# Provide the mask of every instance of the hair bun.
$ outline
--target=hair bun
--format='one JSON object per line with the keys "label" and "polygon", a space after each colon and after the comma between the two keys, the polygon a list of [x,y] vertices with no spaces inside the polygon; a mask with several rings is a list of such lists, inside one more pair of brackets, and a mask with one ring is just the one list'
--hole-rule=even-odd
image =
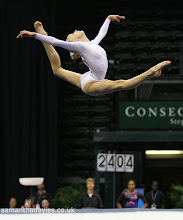
{"label": "hair bun", "polygon": [[74,60],[80,58],[80,55],[79,54],[74,52],[70,52],[71,58],[72,59]]}

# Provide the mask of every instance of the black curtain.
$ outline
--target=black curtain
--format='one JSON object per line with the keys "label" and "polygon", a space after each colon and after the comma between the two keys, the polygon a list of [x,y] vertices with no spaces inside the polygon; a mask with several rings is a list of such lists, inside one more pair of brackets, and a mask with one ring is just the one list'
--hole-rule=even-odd
{"label": "black curtain", "polygon": [[55,16],[54,11],[54,1],[36,1],[26,1],[22,2],[18,1],[12,2],[5,0],[0,0],[1,31],[1,71],[0,75],[1,91],[1,138],[0,142],[1,148],[1,186],[0,207],[7,207],[9,198],[14,195],[17,198],[19,206],[23,204],[25,197],[28,192],[26,187],[19,185],[19,177],[43,176],[45,179],[46,189],[53,195],[57,187],[57,80],[52,73],[48,59],[41,43],[33,39],[26,38],[22,39],[16,39],[16,35],[23,29],[34,30],[33,23],[37,20],[42,21],[47,31],[54,33],[54,20]]}

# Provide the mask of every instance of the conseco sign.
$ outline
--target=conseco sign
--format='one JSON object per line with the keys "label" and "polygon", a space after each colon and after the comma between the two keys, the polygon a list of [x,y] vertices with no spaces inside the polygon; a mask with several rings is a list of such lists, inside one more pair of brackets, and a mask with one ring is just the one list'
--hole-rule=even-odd
{"label": "conseco sign", "polygon": [[119,127],[122,129],[176,129],[183,129],[183,102],[120,102],[119,105]]}

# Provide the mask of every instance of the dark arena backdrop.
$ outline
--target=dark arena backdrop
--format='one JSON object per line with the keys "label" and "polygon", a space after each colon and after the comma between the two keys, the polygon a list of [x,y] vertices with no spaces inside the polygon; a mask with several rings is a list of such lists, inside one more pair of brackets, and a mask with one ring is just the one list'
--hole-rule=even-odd
{"label": "dark arena backdrop", "polygon": [[[114,208],[115,199],[126,185],[127,180],[131,178],[135,179],[138,188],[150,189],[151,182],[155,179],[159,181],[162,191],[168,192],[171,184],[178,183],[183,184],[183,177],[182,173],[183,161],[181,156],[172,158],[150,158],[145,154],[146,150],[183,150],[183,117],[166,118],[162,122],[159,114],[157,119],[147,119],[145,115],[149,107],[164,108],[163,110],[174,108],[172,115],[181,113],[183,97],[183,8],[175,1],[103,1],[94,2],[90,1],[36,1],[13,2],[0,0],[1,30],[1,124],[1,158],[1,188],[0,207],[7,207],[9,198],[14,195],[17,199],[20,207],[25,198],[27,190],[19,184],[19,177],[41,176],[45,178],[46,188],[53,197],[58,188],[69,185],[74,182],[79,182],[84,188],[86,178],[93,177],[96,181],[96,188],[103,199],[105,208]],[[87,96],[79,89],[70,84],[55,77],[52,72],[49,62],[43,47],[39,41],[27,39],[17,40],[16,37],[21,29],[34,30],[33,24],[37,20],[42,22],[49,35],[65,40],[67,35],[77,29],[84,29],[90,40],[95,37],[104,20],[110,14],[126,15],[126,19],[120,23],[111,23],[108,33],[101,45],[106,49],[109,62],[109,68],[106,78],[113,80],[120,79],[127,79],[143,72],[159,62],[165,60],[171,60],[172,64],[164,69],[162,76],[158,79],[150,81],[133,90],[117,92],[112,94],[96,97]],[[125,154],[135,156],[129,162],[132,169],[129,173],[101,172],[97,169],[97,156],[99,152],[106,154]],[[87,68],[80,60],[71,61],[68,51],[60,48],[56,48],[61,58],[62,66],[67,69],[82,73],[86,72]],[[132,108],[127,112],[137,117],[130,121],[123,121],[123,110],[124,106]],[[167,203],[167,208],[171,208],[171,204]]]}

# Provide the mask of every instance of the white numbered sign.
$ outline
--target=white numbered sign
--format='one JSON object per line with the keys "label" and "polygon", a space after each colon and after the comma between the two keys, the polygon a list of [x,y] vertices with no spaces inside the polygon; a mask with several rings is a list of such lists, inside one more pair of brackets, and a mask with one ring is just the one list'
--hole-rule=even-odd
{"label": "white numbered sign", "polygon": [[126,154],[114,154],[98,153],[97,158],[97,170],[99,171],[116,172],[134,172],[134,155]]}
{"label": "white numbered sign", "polygon": [[107,171],[110,172],[115,172],[115,154],[107,154]]}
{"label": "white numbered sign", "polygon": [[123,154],[116,154],[116,172],[124,172],[125,170],[125,158],[124,160],[125,155]]}
{"label": "white numbered sign", "polygon": [[106,157],[107,157],[105,153],[99,153],[97,156],[97,170],[100,171],[106,171]]}
{"label": "white numbered sign", "polygon": [[125,172],[133,172],[134,170],[134,155],[125,155]]}

